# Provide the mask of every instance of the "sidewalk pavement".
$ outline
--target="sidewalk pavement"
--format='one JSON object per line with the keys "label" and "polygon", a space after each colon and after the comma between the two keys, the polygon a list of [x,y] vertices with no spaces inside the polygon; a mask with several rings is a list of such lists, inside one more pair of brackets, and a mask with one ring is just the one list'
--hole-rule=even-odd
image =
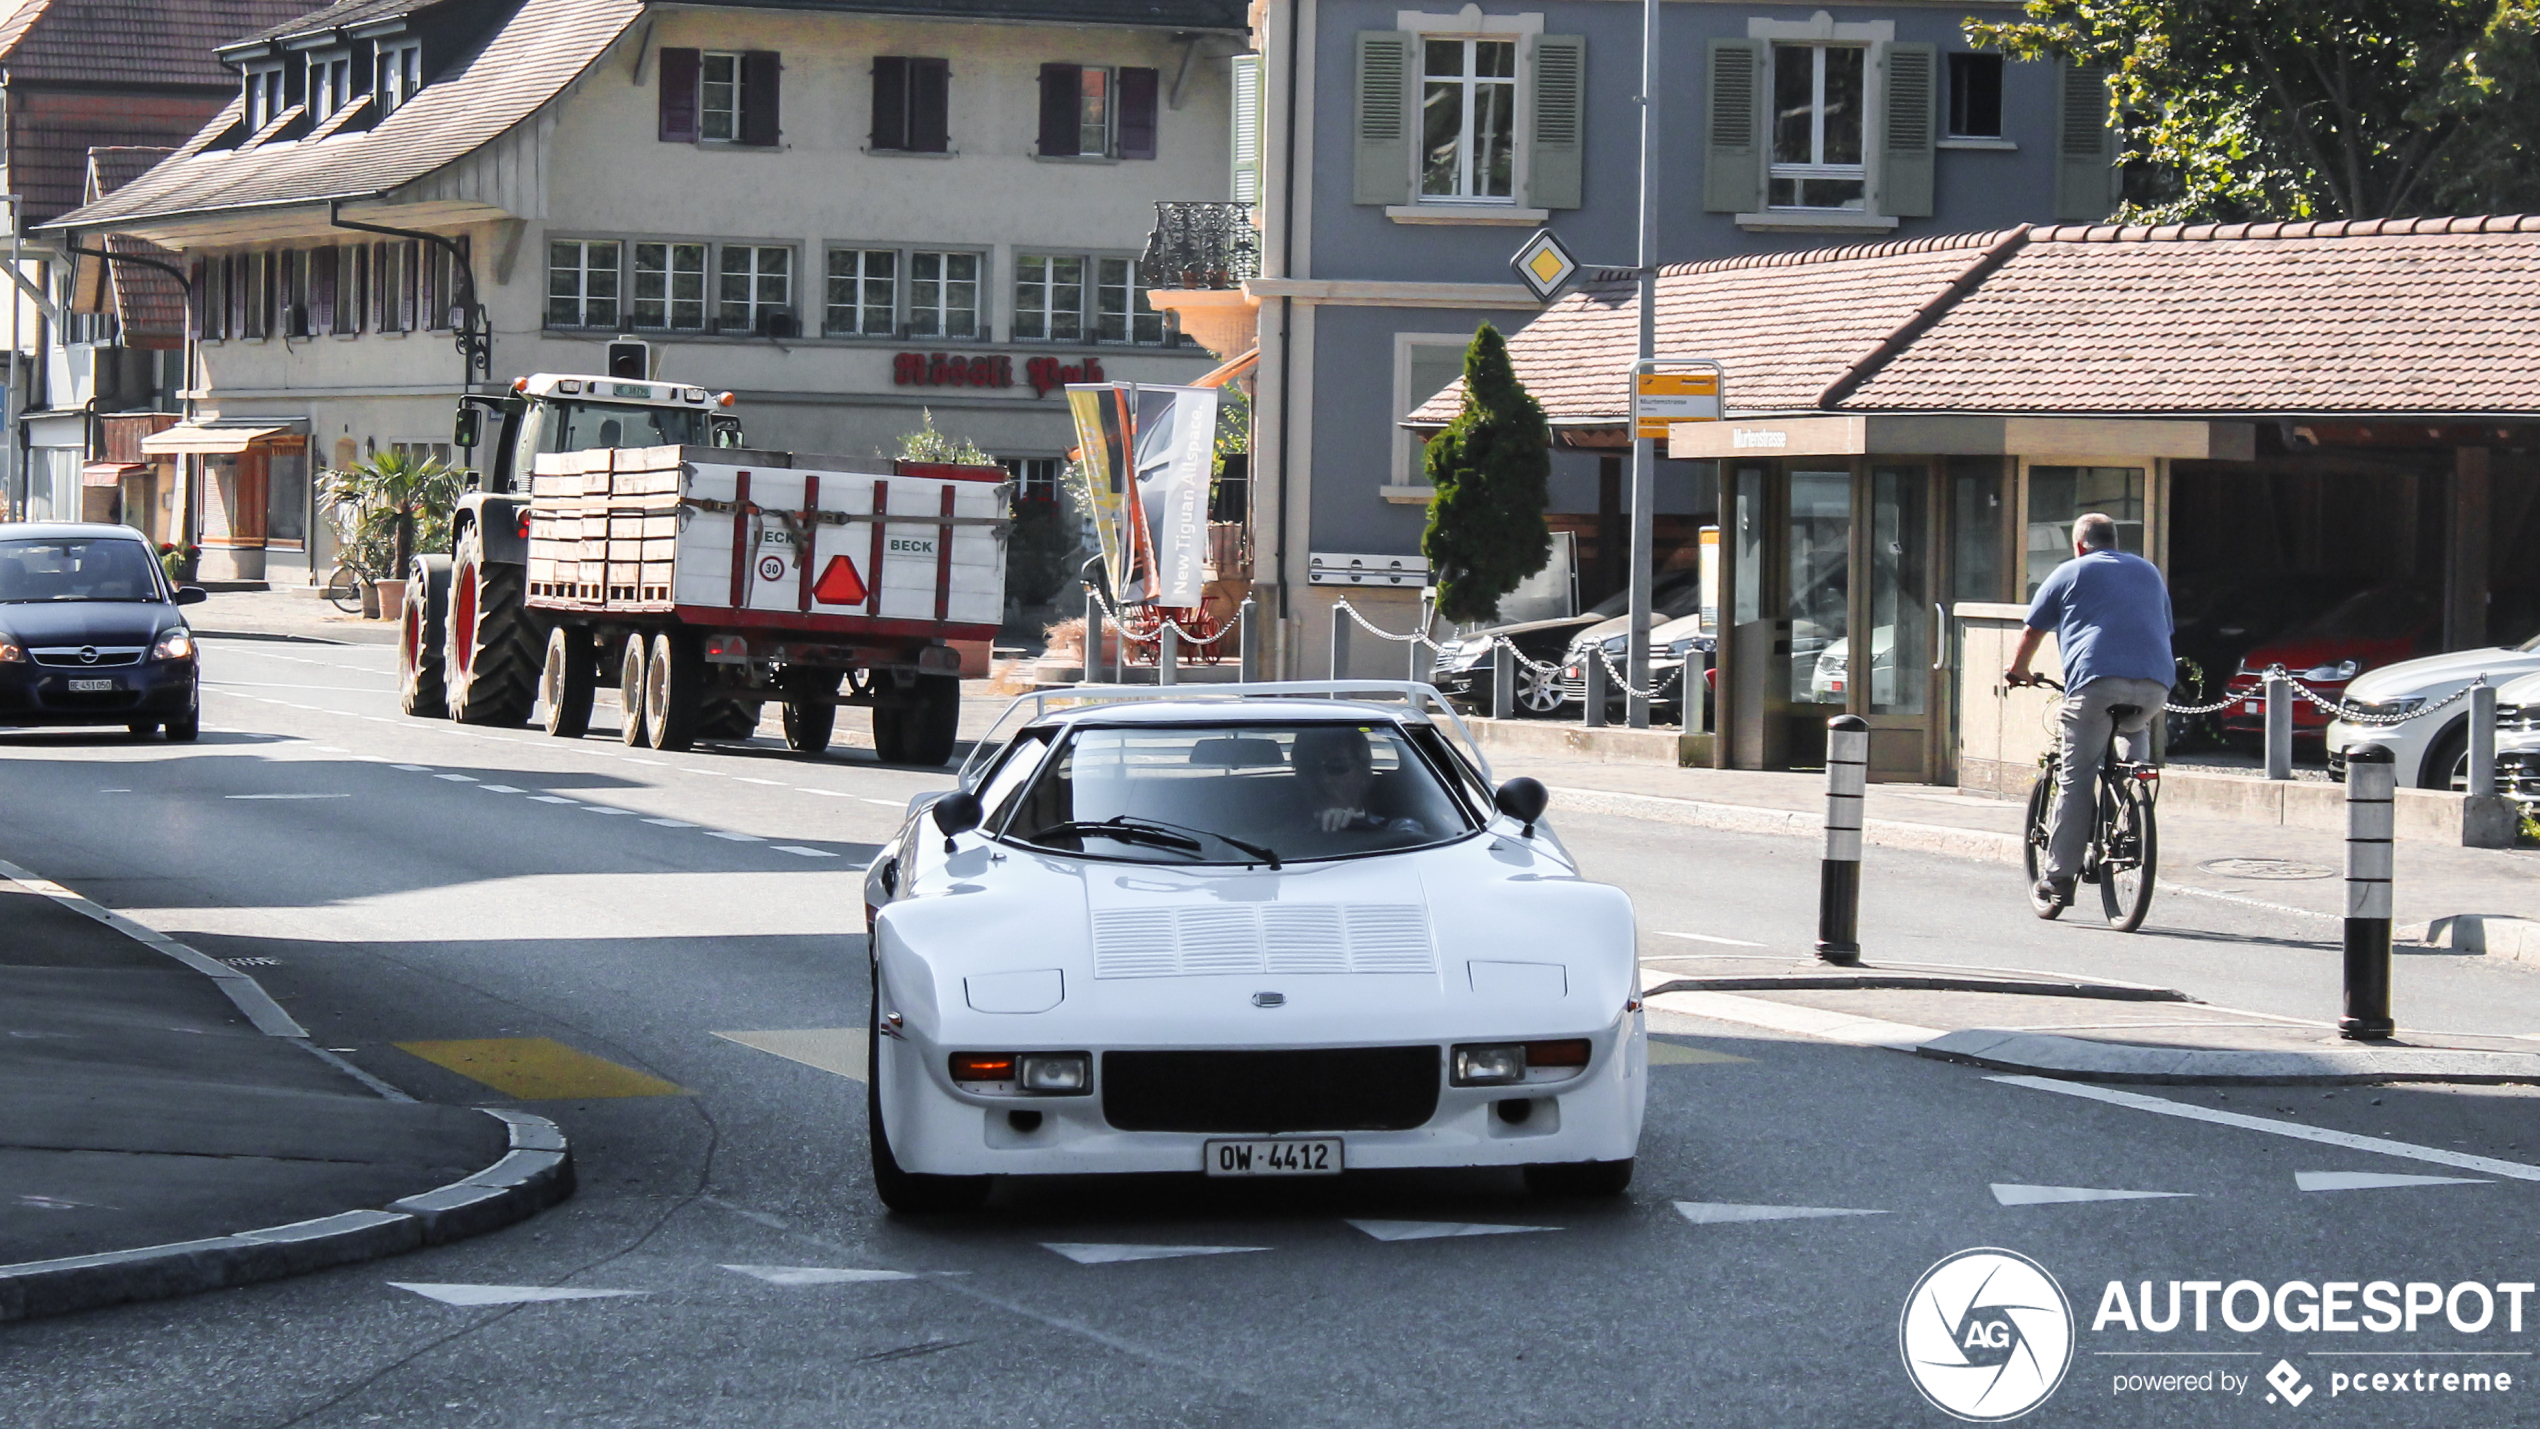
{"label": "sidewalk pavement", "polygon": [[553,1123],[524,1113],[418,1103],[317,1048],[251,978],[10,865],[0,864],[0,1102],[0,1186],[0,1321],[249,1283],[463,1238],[521,1219],[571,1193],[571,1154]]}
{"label": "sidewalk pavement", "polygon": [[329,643],[394,645],[399,622],[367,619],[343,612],[323,599],[301,591],[273,590],[265,591],[215,591],[187,617],[197,636],[321,641]]}

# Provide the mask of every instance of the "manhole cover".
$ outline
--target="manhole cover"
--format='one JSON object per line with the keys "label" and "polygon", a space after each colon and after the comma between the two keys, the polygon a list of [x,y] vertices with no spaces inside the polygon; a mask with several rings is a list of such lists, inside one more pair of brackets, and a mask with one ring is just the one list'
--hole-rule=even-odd
{"label": "manhole cover", "polygon": [[2325,879],[2338,876],[2333,869],[2281,859],[2227,857],[2208,860],[2196,865],[2200,870],[2225,877],[2254,880],[2291,881]]}

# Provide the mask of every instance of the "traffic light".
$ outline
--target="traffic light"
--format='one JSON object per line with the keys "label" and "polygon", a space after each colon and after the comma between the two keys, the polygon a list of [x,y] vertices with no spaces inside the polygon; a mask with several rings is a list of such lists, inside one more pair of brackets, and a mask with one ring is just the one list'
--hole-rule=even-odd
{"label": "traffic light", "polygon": [[624,337],[609,342],[606,351],[606,371],[608,376],[619,379],[644,380],[651,376],[651,348],[649,342]]}

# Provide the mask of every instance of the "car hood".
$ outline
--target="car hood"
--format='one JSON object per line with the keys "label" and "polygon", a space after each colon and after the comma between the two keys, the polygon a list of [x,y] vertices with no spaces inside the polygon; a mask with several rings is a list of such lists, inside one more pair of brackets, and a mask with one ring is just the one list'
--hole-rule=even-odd
{"label": "car hood", "polygon": [[1599,618],[1591,615],[1567,616],[1481,628],[1468,632],[1462,639],[1486,639],[1492,637],[1505,637],[1513,639],[1527,635],[1571,630],[1594,622]]}
{"label": "car hood", "polygon": [[152,644],[160,630],[182,623],[174,607],[160,602],[64,601],[0,604],[0,628],[28,647],[101,645],[124,646]]}
{"label": "car hood", "polygon": [[2499,704],[2540,704],[2540,670],[2515,679],[2499,687],[2497,696]]}
{"label": "car hood", "polygon": [[[877,944],[892,1008],[940,1042],[1029,1046],[1265,1046],[1575,1035],[1610,1027],[1635,991],[1636,948],[1630,902],[1619,890],[1579,879],[1555,845],[1492,832],[1428,850],[1266,869],[1193,869],[1040,856],[1006,846],[973,846],[936,863],[876,919]],[[1260,993],[1278,993],[1279,1006],[1256,1005]]]}
{"label": "car hood", "polygon": [[2447,695],[2484,673],[2491,684],[2501,685],[2518,677],[2540,671],[2540,652],[2524,652],[2498,647],[2454,652],[2399,662],[2360,675],[2348,688],[2348,698],[2355,701],[2380,702],[2402,697]]}
{"label": "car hood", "polygon": [[2294,677],[2300,677],[2305,670],[2353,658],[2368,670],[2408,656],[2415,643],[2413,639],[2375,640],[2330,637],[2279,642],[2255,647],[2242,657],[2242,663],[2250,669],[2263,672],[2271,664],[2282,664]]}

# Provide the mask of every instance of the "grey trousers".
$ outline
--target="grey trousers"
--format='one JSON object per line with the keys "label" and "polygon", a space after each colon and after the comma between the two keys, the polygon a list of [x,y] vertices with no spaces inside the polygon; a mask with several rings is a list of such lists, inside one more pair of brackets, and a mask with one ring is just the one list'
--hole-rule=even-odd
{"label": "grey trousers", "polygon": [[[2159,681],[2130,678],[2098,678],[2068,692],[2060,714],[2062,782],[2057,791],[2046,877],[2067,881],[2077,875],[2094,823],[2097,779],[2111,738],[2118,738],[2120,758],[2136,762],[2150,757],[2150,723],[2160,715],[2170,687]],[[2132,705],[2135,711],[2120,722],[2109,714],[2111,706]]]}

